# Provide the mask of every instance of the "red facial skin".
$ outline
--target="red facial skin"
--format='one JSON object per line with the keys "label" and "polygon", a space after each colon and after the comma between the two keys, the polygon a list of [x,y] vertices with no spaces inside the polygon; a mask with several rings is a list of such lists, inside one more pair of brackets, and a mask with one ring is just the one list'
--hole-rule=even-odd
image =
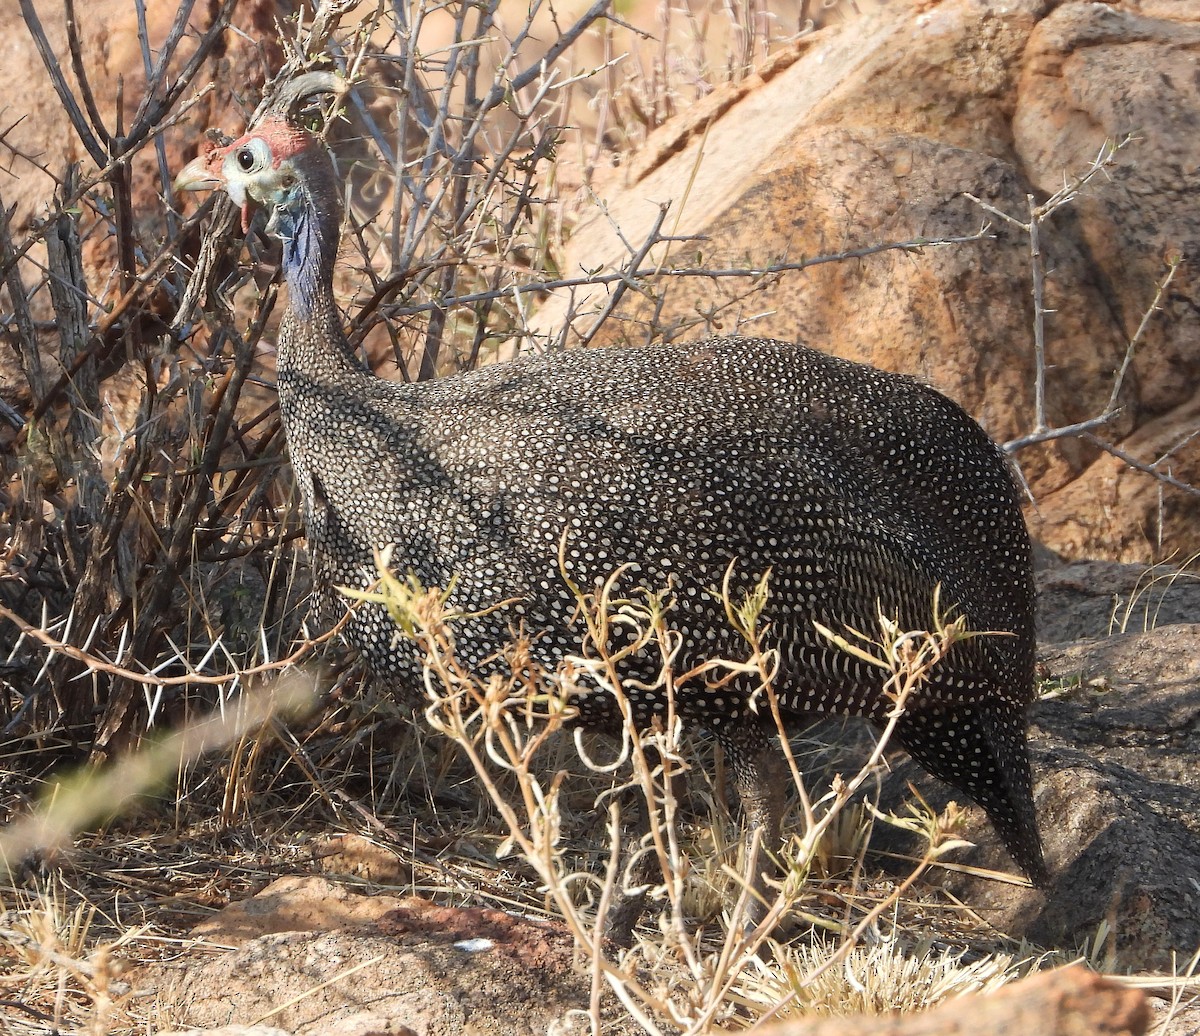
{"label": "red facial skin", "polygon": [[283,165],[312,144],[312,135],[277,116],[269,116],[257,127],[226,146],[210,140],[206,143],[203,153],[191,162],[178,174],[174,184],[176,191],[226,189],[241,206],[243,233],[248,232],[253,212],[254,202],[242,184],[231,182],[231,177],[238,173],[235,159],[231,158],[238,149],[257,139],[266,144],[271,157],[270,168],[278,172]]}

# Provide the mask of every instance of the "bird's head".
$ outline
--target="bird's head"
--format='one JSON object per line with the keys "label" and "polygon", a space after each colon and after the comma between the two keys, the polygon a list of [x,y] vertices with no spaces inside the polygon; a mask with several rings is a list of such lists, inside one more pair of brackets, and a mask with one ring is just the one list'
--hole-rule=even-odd
{"label": "bird's head", "polygon": [[261,206],[271,214],[266,229],[283,243],[282,267],[289,283],[292,309],[307,315],[329,289],[338,244],[341,216],[339,183],[331,157],[322,140],[304,125],[304,115],[316,95],[331,94],[339,98],[347,89],[345,81],[322,71],[300,76],[283,87],[246,134],[229,144],[211,143],[203,154],[187,165],[175,179],[175,190],[222,189],[241,208],[243,230],[248,232],[255,206]]}
{"label": "bird's head", "polygon": [[312,163],[313,155],[323,150],[312,135],[277,118],[266,118],[255,129],[228,145],[210,144],[204,153],[190,163],[178,174],[174,186],[177,191],[222,189],[242,209],[242,230],[248,233],[256,204],[272,213],[273,220],[280,211],[294,207],[301,202],[300,191],[312,180],[306,167]]}
{"label": "bird's head", "polygon": [[204,153],[185,166],[173,183],[177,191],[223,189],[241,209],[243,230],[248,231],[256,204],[271,213],[268,230],[285,239],[302,208],[330,211],[338,206],[336,174],[324,143],[303,124],[302,117],[316,95],[331,94],[338,98],[348,89],[345,81],[323,71],[305,74],[285,85],[249,131],[229,144],[210,143]]}

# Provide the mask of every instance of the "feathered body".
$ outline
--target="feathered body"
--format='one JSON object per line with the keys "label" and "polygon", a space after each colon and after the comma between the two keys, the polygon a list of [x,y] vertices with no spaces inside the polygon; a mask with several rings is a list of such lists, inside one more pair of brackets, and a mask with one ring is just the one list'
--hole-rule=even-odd
{"label": "feathered body", "polygon": [[[794,343],[740,337],[631,349],[596,349],[532,357],[424,384],[392,384],[360,366],[345,340],[331,286],[340,217],[337,178],[322,143],[269,118],[247,137],[190,166],[193,187],[201,169],[232,193],[274,207],[270,228],[282,238],[290,301],[278,343],[278,388],[291,457],[301,494],[317,589],[333,605],[336,585],[371,585],[376,549],[393,543],[392,566],[436,587],[454,585],[452,605],[476,613],[513,598],[518,603],[461,623],[456,635],[469,663],[493,655],[518,623],[534,636],[534,656],[550,667],[579,646],[581,630],[570,622],[576,603],[560,572],[561,542],[571,579],[587,589],[626,564],[623,586],[673,591],[672,625],[683,635],[682,663],[746,653],[715,595],[732,564],[735,594],[770,572],[766,620],[781,660],[776,686],[785,720],[797,722],[816,713],[859,715],[881,724],[889,707],[880,670],[833,646],[814,625],[875,631],[880,611],[907,629],[932,629],[935,586],[944,608],[966,616],[970,630],[1001,632],[956,643],[900,720],[897,738],[922,766],[980,803],[1020,866],[1039,883],[1046,879],[1032,798],[1024,716],[1034,694],[1034,617],[1030,543],[1006,459],[959,406],[912,379],[841,360]],[[752,800],[768,744],[764,720],[735,689],[715,694],[699,683],[682,688],[675,706],[685,722],[709,730],[726,746]],[[416,677],[417,656],[380,608],[363,608],[345,632],[378,673]],[[267,143],[274,163],[267,181],[231,187],[230,165],[253,138]],[[579,699],[581,724],[603,730],[619,721],[610,697],[597,692]],[[644,724],[666,705],[644,691],[631,701]]]}

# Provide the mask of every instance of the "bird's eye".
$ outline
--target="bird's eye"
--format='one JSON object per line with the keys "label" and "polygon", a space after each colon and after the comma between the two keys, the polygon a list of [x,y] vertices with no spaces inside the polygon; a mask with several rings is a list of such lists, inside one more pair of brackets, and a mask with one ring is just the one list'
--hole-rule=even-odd
{"label": "bird's eye", "polygon": [[272,153],[268,143],[257,137],[249,137],[236,143],[228,153],[224,161],[224,175],[247,175],[254,174],[268,167],[272,161]]}

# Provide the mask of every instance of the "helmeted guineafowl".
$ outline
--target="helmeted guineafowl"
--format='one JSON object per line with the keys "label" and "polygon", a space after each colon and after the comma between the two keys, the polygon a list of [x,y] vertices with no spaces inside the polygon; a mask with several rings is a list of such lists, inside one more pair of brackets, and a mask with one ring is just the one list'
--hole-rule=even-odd
{"label": "helmeted guineafowl", "polygon": [[[813,713],[860,715],[881,723],[889,707],[880,670],[835,647],[813,625],[876,631],[880,611],[907,629],[931,629],[934,591],[975,630],[1001,632],[957,643],[910,704],[897,729],[898,741],[923,767],[981,804],[1019,866],[1038,884],[1047,881],[1032,798],[1025,715],[1034,695],[1034,602],[1030,544],[1006,459],[975,422],[951,400],[909,378],[838,359],[794,343],[742,337],[714,338],[683,345],[554,352],[417,385],[387,382],[364,370],[348,346],[331,286],[341,220],[339,179],[323,142],[299,125],[297,111],[316,92],[338,89],[333,77],[316,72],[295,80],[244,137],[195,159],[178,177],[177,189],[222,188],[247,210],[253,201],[271,210],[268,230],[281,239],[289,300],[278,343],[278,391],[319,593],[333,597],[336,585],[370,585],[376,548],[395,543],[391,564],[432,586],[453,586],[452,605],[476,613],[514,597],[520,603],[467,620],[456,631],[468,663],[483,660],[506,641],[516,620],[535,633],[534,655],[550,667],[580,643],[570,620],[576,603],[560,572],[560,542],[574,582],[587,586],[631,562],[626,583],[673,590],[672,626],[683,635],[682,662],[737,652],[742,646],[713,594],[732,563],[738,588],[771,570],[767,619],[781,662],[776,684],[784,719],[798,726]],[[680,689],[676,709],[688,724],[709,730],[728,751],[752,820],[776,831],[775,791],[763,775],[775,748],[763,719],[737,691],[711,692],[700,683]],[[417,656],[378,606],[360,609],[345,632],[376,672],[416,676]],[[618,719],[611,697],[596,692],[578,700],[580,724],[609,728]],[[633,700],[638,720],[647,724],[665,704],[648,692]]]}

